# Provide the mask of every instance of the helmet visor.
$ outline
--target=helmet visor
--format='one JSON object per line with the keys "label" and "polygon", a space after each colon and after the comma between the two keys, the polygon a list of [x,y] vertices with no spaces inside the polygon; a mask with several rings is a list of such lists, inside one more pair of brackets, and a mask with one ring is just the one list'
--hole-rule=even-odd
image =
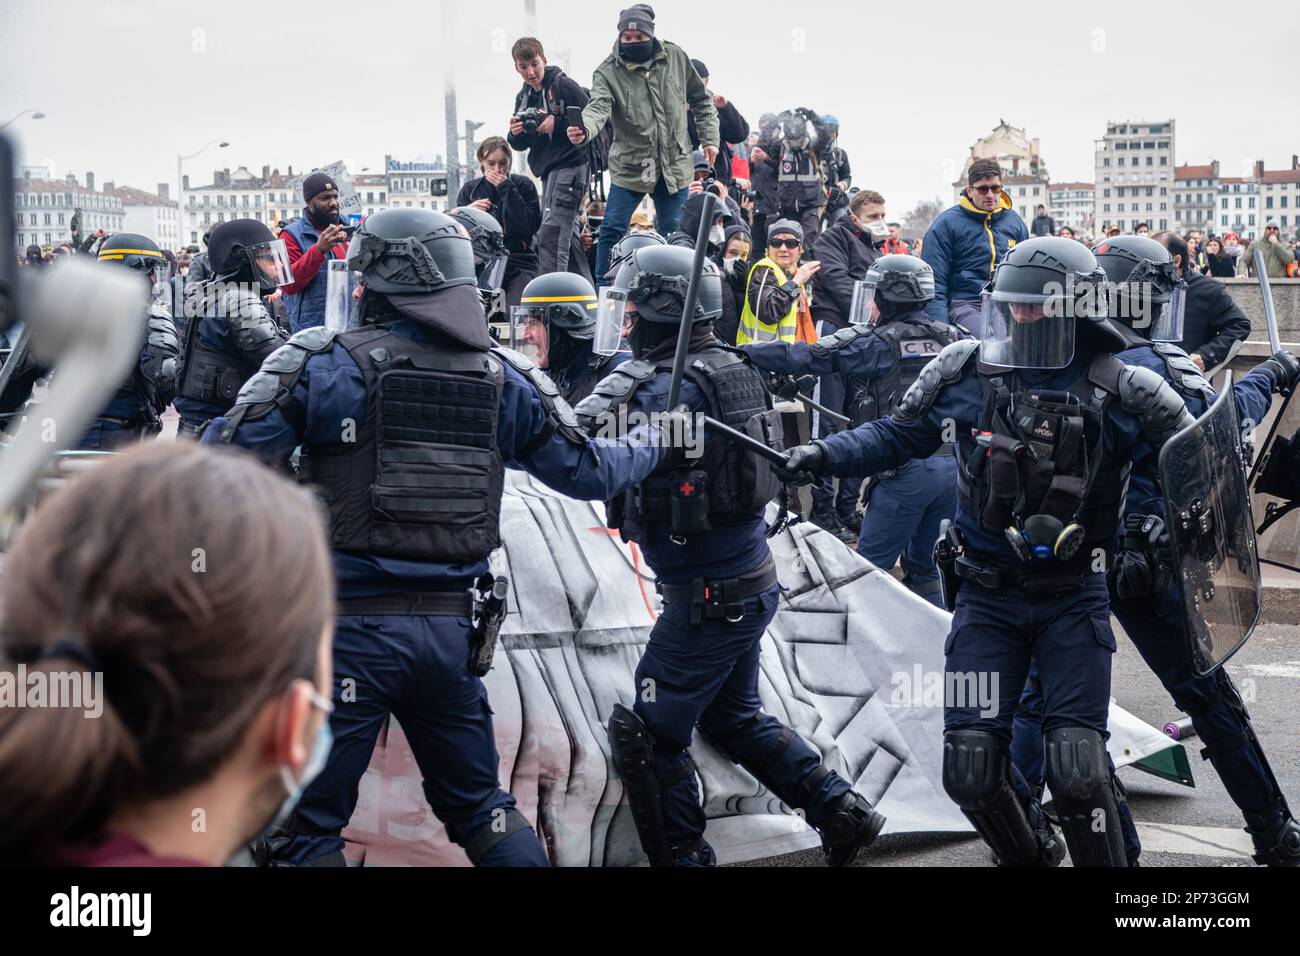
{"label": "helmet visor", "polygon": [[986,364],[1006,368],[1031,369],[1054,369],[1067,367],[1074,355],[1076,322],[1072,300],[1062,295],[986,292],[982,293],[982,334],[979,357]]}
{"label": "helmet visor", "polygon": [[277,287],[287,285],[294,281],[288,258],[284,240],[275,239],[267,242],[248,246],[246,252],[255,277],[266,287]]}
{"label": "helmet visor", "polygon": [[871,325],[878,318],[879,312],[874,303],[874,297],[878,277],[874,274],[869,272],[866,278],[855,282],[850,306],[849,319],[851,324],[859,326]]}
{"label": "helmet visor", "polygon": [[332,330],[341,331],[357,327],[359,323],[359,301],[362,289],[360,272],[348,269],[346,261],[340,260],[331,260],[328,264],[326,292],[325,327]]}
{"label": "helmet visor", "polygon": [[546,313],[546,307],[539,305],[520,305],[511,309],[510,334],[510,347],[528,357],[540,367],[544,369],[549,367],[549,347],[550,329]]}
{"label": "helmet visor", "polygon": [[478,284],[480,289],[489,290],[501,289],[508,261],[508,257],[504,255],[498,255],[487,259],[479,271]]}
{"label": "helmet visor", "polygon": [[628,295],[626,291],[606,286],[600,290],[598,301],[592,348],[594,353],[607,356],[630,348],[627,342],[628,306]]}
{"label": "helmet visor", "polygon": [[1169,301],[1156,305],[1156,314],[1152,320],[1149,338],[1154,342],[1167,342],[1174,343],[1181,342],[1184,337],[1184,319],[1186,300],[1186,284],[1175,287],[1169,295]]}

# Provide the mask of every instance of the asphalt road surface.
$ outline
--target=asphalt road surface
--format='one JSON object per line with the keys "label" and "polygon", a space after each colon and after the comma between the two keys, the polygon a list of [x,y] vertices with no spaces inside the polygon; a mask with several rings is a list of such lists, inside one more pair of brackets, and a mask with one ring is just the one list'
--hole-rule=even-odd
{"label": "asphalt road surface", "polygon": [[[1194,789],[1165,781],[1130,766],[1119,771],[1143,843],[1142,866],[1252,866],[1252,844],[1241,817],[1209,763],[1199,757],[1201,742],[1194,738],[1184,742],[1196,785]],[[1300,626],[1261,624],[1245,647],[1227,665],[1249,707],[1256,731],[1285,793],[1295,807],[1300,799]],[[914,834],[884,835],[858,857],[855,866],[992,866],[989,851],[976,835]],[[1115,623],[1120,648],[1114,662],[1112,695],[1120,705],[1156,728],[1179,716],[1166,692]],[[813,849],[736,865],[746,866],[823,866],[820,850]]]}

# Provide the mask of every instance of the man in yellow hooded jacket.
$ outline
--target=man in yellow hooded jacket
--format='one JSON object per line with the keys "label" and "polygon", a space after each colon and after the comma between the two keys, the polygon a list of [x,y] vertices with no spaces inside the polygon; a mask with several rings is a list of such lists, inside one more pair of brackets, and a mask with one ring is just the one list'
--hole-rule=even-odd
{"label": "man in yellow hooded jacket", "polygon": [[1001,168],[995,159],[978,159],[969,164],[968,183],[957,204],[944,211],[931,225],[923,240],[921,256],[934,269],[935,297],[926,309],[927,315],[935,322],[960,324],[979,337],[980,293],[996,266],[1011,248],[1030,237],[1024,221],[1014,209],[1010,197],[1003,191]]}

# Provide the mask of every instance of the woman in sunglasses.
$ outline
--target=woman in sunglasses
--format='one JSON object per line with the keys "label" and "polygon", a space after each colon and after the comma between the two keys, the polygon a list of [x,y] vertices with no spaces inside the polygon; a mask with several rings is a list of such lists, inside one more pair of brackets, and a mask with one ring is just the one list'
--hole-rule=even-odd
{"label": "woman in sunglasses", "polygon": [[767,253],[749,271],[736,345],[774,341],[815,341],[816,337],[809,313],[810,294],[806,286],[820,268],[820,262],[812,261],[798,264],[804,237],[801,225],[790,220],[780,220],[769,227]]}

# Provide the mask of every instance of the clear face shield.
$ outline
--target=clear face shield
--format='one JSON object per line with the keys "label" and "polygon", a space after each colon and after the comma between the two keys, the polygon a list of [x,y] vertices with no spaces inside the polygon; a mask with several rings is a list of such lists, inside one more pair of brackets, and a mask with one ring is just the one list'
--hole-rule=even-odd
{"label": "clear face shield", "polygon": [[874,302],[874,296],[880,276],[873,272],[869,271],[864,279],[855,282],[849,312],[849,320],[852,325],[859,326],[865,326],[872,325],[879,318],[879,312]]}
{"label": "clear face shield", "polygon": [[511,309],[510,336],[510,348],[525,355],[543,369],[549,368],[550,338],[550,329],[545,306],[537,305],[520,305]]}
{"label": "clear face shield", "polygon": [[987,364],[1005,368],[1026,369],[1057,369],[1066,367],[1074,356],[1076,321],[1074,300],[1063,295],[1054,295],[985,291],[982,295],[982,334],[979,359]]}
{"label": "clear face shield", "polygon": [[360,326],[359,302],[363,288],[361,284],[362,272],[350,270],[345,260],[332,260],[328,264],[326,292],[325,327],[337,331],[343,331]]}
{"label": "clear face shield", "polygon": [[1133,290],[1131,286],[1122,287],[1115,296],[1118,301],[1118,317],[1142,336],[1154,342],[1183,342],[1183,313],[1187,306],[1187,285],[1176,285],[1167,296],[1165,302],[1154,302],[1146,289]]}
{"label": "clear face shield", "polygon": [[605,286],[599,291],[592,349],[595,354],[608,356],[620,351],[630,351],[627,336],[631,320],[635,314],[635,310],[629,315],[629,299],[627,291]]}
{"label": "clear face shield", "polygon": [[290,284],[293,280],[292,272],[290,267],[285,244],[282,240],[276,239],[264,243],[260,243],[246,247],[246,253],[253,270],[254,276],[267,290]]}
{"label": "clear face shield", "polygon": [[483,290],[490,291],[503,288],[503,280],[509,258],[504,254],[490,257],[479,270],[478,287]]}

